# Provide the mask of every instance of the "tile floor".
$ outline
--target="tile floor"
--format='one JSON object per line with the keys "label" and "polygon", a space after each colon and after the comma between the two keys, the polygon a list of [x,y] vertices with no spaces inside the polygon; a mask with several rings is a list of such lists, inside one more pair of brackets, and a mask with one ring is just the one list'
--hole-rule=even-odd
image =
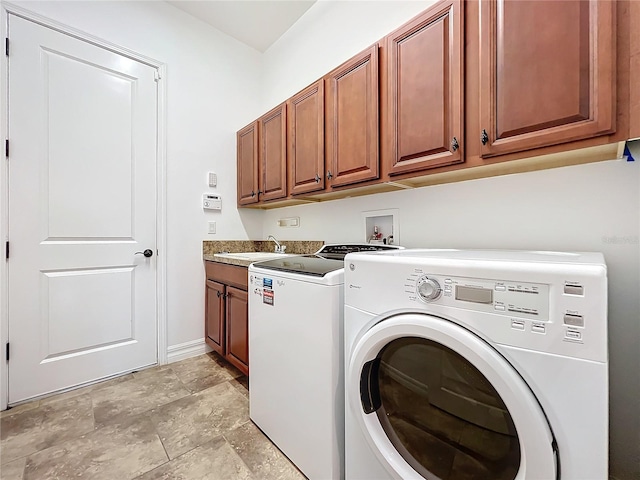
{"label": "tile floor", "polygon": [[143,480],[266,479],[301,480],[305,478],[249,419],[248,379],[213,352],[172,364],[152,368],[15,407],[0,414],[0,480],[33,480],[66,479],[117,480],[136,479]]}

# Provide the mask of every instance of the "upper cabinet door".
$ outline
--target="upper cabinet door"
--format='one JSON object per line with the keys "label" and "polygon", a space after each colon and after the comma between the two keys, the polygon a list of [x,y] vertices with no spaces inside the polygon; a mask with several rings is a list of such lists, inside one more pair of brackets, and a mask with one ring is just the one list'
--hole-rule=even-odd
{"label": "upper cabinet door", "polygon": [[289,191],[293,195],[321,190],[325,188],[324,175],[324,81],[320,80],[294,96],[288,102],[288,151]]}
{"label": "upper cabinet door", "polygon": [[258,122],[256,121],[237,132],[237,187],[238,205],[246,205],[258,202],[259,181],[258,183]]}
{"label": "upper cabinet door", "polygon": [[467,132],[482,140],[482,156],[485,157],[562,143],[615,131],[615,1],[563,1],[483,0],[480,5],[480,132]]}
{"label": "upper cabinet door", "polygon": [[331,72],[327,77],[327,111],[326,134],[327,176],[330,186],[335,187],[379,178],[378,103],[379,90],[378,85],[378,45],[376,44]]}
{"label": "upper cabinet door", "polygon": [[286,154],[286,104],[284,103],[259,118],[259,137],[260,149],[259,153],[260,175],[260,200],[265,201],[287,197]]}
{"label": "upper cabinet door", "polygon": [[384,159],[390,175],[412,172],[463,162],[463,152],[463,48],[464,14],[462,0],[450,0],[438,3],[390,35],[386,38],[387,106],[383,120],[386,150]]}

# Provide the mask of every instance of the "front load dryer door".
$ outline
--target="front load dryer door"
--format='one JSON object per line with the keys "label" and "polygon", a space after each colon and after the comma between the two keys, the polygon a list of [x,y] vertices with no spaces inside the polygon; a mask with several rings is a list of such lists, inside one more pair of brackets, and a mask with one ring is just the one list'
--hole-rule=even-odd
{"label": "front load dryer door", "polygon": [[478,336],[450,321],[424,314],[404,313],[389,317],[377,323],[356,342],[347,370],[346,387],[348,402],[369,445],[379,460],[394,478],[409,479],[482,479],[502,480],[525,479],[557,479],[555,442],[544,413],[529,387],[511,365],[493,348]]}

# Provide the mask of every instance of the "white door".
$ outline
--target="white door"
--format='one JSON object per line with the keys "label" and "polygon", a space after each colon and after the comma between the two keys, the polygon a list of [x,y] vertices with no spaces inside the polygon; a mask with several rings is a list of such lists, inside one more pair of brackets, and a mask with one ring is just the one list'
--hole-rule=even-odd
{"label": "white door", "polygon": [[428,479],[489,478],[497,480],[551,479],[557,477],[555,442],[545,415],[535,397],[523,379],[499,353],[473,333],[447,320],[424,314],[406,313],[383,319],[364,334],[355,344],[345,377],[348,416],[353,415],[372,452],[393,478],[414,479]]}
{"label": "white door", "polygon": [[[155,68],[10,14],[9,19],[10,56],[9,61],[9,235],[10,245],[8,299],[10,355],[9,370],[9,404],[157,362],[156,279],[156,89]],[[135,253],[147,249],[154,253],[150,258]]]}

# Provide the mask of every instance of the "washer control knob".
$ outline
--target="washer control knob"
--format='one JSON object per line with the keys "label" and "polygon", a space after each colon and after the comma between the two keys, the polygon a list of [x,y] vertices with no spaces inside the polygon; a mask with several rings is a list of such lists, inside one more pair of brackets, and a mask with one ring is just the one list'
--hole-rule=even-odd
{"label": "washer control knob", "polygon": [[426,276],[420,277],[417,282],[417,292],[421,299],[425,301],[430,302],[435,300],[439,298],[441,294],[441,287],[438,281],[432,278]]}

